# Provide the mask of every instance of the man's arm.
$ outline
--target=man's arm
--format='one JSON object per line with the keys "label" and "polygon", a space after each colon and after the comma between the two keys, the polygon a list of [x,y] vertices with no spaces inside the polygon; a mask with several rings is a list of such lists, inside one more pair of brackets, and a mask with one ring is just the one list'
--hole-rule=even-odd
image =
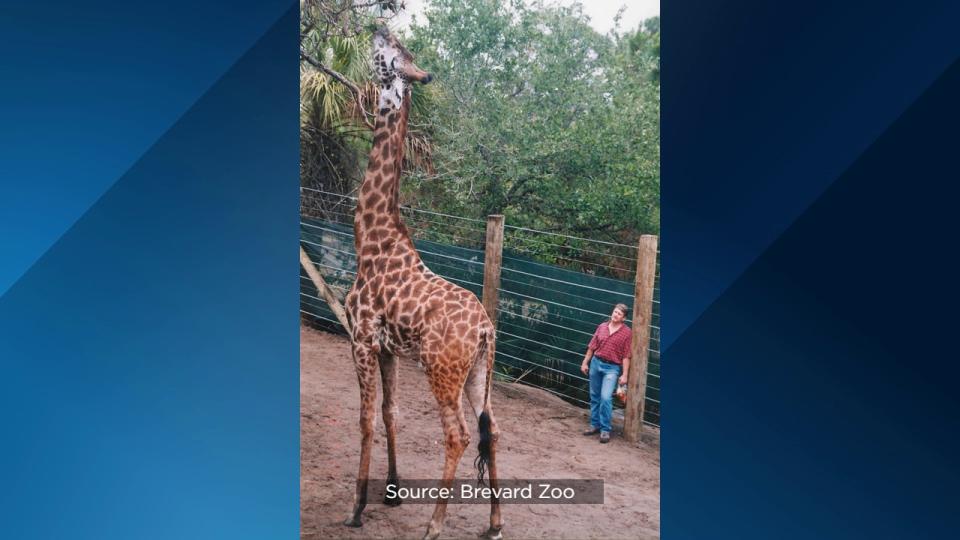
{"label": "man's arm", "polygon": [[619,384],[626,384],[628,376],[631,358],[631,350],[632,334],[628,334],[628,337],[624,344],[626,350],[621,350],[621,354],[623,354],[622,367],[622,373],[619,379]]}
{"label": "man's arm", "polygon": [[588,347],[581,366],[581,372],[586,375],[588,373],[589,365],[594,353],[595,347],[598,347],[598,337],[602,323],[597,328],[588,345]]}
{"label": "man's arm", "polygon": [[589,369],[589,365],[592,358],[594,350],[588,347],[587,351],[583,360],[581,367],[581,372],[586,375]]}

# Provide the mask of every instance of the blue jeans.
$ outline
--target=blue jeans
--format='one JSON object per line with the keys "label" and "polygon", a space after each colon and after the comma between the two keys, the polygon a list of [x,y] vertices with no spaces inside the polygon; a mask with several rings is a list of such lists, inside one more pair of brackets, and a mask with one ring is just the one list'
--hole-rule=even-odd
{"label": "blue jeans", "polygon": [[612,431],[611,427],[612,407],[612,399],[622,368],[618,365],[605,362],[594,356],[590,362],[589,377],[590,399],[590,416],[591,426],[599,428],[603,433]]}

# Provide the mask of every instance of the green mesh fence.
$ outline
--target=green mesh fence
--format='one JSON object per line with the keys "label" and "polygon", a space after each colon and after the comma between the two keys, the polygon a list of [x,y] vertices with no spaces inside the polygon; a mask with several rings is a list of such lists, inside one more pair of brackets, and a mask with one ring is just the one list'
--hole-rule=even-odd
{"label": "green mesh fence", "polygon": [[[589,340],[598,324],[608,317],[613,305],[621,302],[633,307],[634,283],[596,276],[534,261],[504,248],[499,302],[496,364],[503,378],[539,387],[580,406],[589,406],[589,392],[586,378],[579,370]],[[356,268],[351,226],[303,217],[301,221],[301,244],[327,282],[342,298],[353,282]],[[433,272],[482,297],[484,251],[424,240],[414,240],[424,262]],[[660,426],[660,300],[658,283],[654,291],[654,309],[651,326],[644,422]],[[301,267],[301,312],[308,321],[327,330],[342,333],[343,329]]]}

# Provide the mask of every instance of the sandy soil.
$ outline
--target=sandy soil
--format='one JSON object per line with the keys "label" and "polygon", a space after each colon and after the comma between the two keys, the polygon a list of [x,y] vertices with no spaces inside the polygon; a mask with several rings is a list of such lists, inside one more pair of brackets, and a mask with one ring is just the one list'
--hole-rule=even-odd
{"label": "sandy soil", "polygon": [[[645,426],[642,443],[631,445],[616,433],[610,443],[602,446],[595,437],[584,437],[580,433],[587,425],[587,413],[546,392],[526,386],[496,382],[492,395],[493,408],[502,432],[497,456],[500,478],[601,478],[605,481],[604,505],[502,504],[504,539],[558,538],[571,539],[607,538],[658,539],[660,523],[660,476],[659,431]],[[308,540],[323,538],[422,538],[434,506],[414,503],[392,508],[371,500],[363,514],[364,527],[353,530],[341,524],[350,512],[359,458],[359,391],[347,338],[302,327],[301,340],[301,539]],[[441,475],[443,456],[441,424],[424,375],[414,361],[401,362],[399,381],[398,460],[399,478],[436,479]],[[449,505],[441,539],[475,538],[489,526],[489,506],[485,504]],[[378,407],[377,431],[371,463],[370,478],[385,478],[387,469],[386,442]],[[477,431],[468,414],[472,440],[459,465],[457,478],[474,478]]]}

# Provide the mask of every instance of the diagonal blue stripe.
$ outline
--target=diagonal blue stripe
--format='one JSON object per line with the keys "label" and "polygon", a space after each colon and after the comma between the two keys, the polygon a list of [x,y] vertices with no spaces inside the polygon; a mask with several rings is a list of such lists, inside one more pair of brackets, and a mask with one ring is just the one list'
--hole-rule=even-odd
{"label": "diagonal blue stripe", "polygon": [[296,7],[294,6],[0,299],[0,409],[4,414],[4,444],[0,446],[4,489],[0,491],[0,529],[4,538],[186,539],[227,538],[293,538],[298,532],[298,283],[296,258],[299,154]]}
{"label": "diagonal blue stripe", "polygon": [[688,331],[698,323],[701,319],[716,303],[720,301],[729,290],[737,284],[770,249],[776,246],[778,241],[794,227],[797,222],[802,219],[808,210],[815,205],[823,197],[828,194],[835,184],[842,181],[847,174],[858,165],[860,161],[872,151],[877,142],[884,138],[891,130],[895,128],[902,118],[935,87],[949,70],[955,67],[956,60],[949,66],[906,108],[898,114],[881,134],[877,135],[861,153],[853,158],[848,166],[842,173],[825,185],[822,191],[811,201],[804,208],[783,230],[763,246],[762,250],[755,255],[745,258],[745,267],[733,276],[728,284],[722,287],[713,295],[704,299],[707,303],[702,310],[695,314],[693,319],[687,324],[669,325],[675,328],[671,331],[676,337],[668,343],[664,340],[664,351],[668,353],[671,345],[677,341],[681,340]]}
{"label": "diagonal blue stripe", "polygon": [[830,16],[811,16],[780,9],[774,4],[756,6],[741,0],[724,0],[704,10],[701,5],[677,18],[664,13],[664,35],[679,35],[664,52],[662,149],[664,182],[662,188],[664,248],[663,275],[679,286],[664,290],[670,308],[662,339],[668,347],[759,255],[842,173],[924,90],[960,53],[952,22],[960,16],[960,4],[943,0],[867,11],[855,5],[817,2],[805,6],[806,13],[830,12]]}
{"label": "diagonal blue stripe", "polygon": [[[736,266],[728,269],[729,278],[725,283],[701,281],[686,275],[684,281],[689,288],[701,287],[699,301],[703,302],[702,306],[693,306],[680,317],[671,320],[668,326],[670,338],[663,338],[664,350],[668,351],[671,345],[682,337],[730,288],[734,286],[767,251],[822,197],[870,151],[874,144],[884,136],[910,109],[918,101],[935,85],[952,66],[952,64],[946,67],[928,86],[919,92],[914,100],[897,113],[883,131],[876,135],[861,151],[849,158],[847,167],[837,176],[823,185],[804,206],[798,207],[797,214],[781,227],[770,225],[763,227],[768,231],[764,240],[755,239],[752,243],[751,249],[744,249],[745,245],[735,247],[735,242],[728,239],[703,243],[740,253],[736,258]],[[676,220],[701,227],[700,235],[710,235],[709,224],[702,222],[696,215],[687,213],[678,208],[671,211],[676,215],[683,215],[682,219]],[[768,192],[774,188],[766,186],[752,196],[759,199],[776,197]],[[666,274],[670,274],[671,266],[668,262]]]}
{"label": "diagonal blue stripe", "polygon": [[[956,306],[960,299],[960,263],[954,255],[956,202],[956,127],[960,121],[960,60],[956,61],[722,296],[670,348],[662,394],[669,403],[664,422],[664,477],[663,490],[664,526],[680,538],[712,538],[719,529],[736,538],[949,538],[956,529],[960,402],[955,391],[960,369],[956,359]],[[694,520],[682,509],[696,509]]]}
{"label": "diagonal blue stripe", "polygon": [[161,4],[141,4],[112,0],[83,4],[58,0],[40,3],[10,0],[0,8],[0,47],[5,53],[0,76],[0,198],[0,294],[4,293],[143,153],[291,4],[284,0],[222,2],[170,0]]}
{"label": "diagonal blue stripe", "polygon": [[[59,210],[58,219],[51,217],[56,226],[64,226],[60,231],[50,228],[45,231],[46,237],[41,241],[35,238],[30,244],[20,248],[25,252],[19,257],[14,259],[9,252],[12,246],[8,246],[3,279],[9,282],[0,281],[0,299],[59,241],[88,212],[132,169],[153,149],[160,140],[176,127],[180,120],[192,110],[220,81],[232,69],[243,60],[244,56],[272,29],[283,16],[273,17],[273,21],[264,32],[256,36],[244,46],[241,53],[208,85],[169,123],[167,128],[154,138],[126,170],[111,183],[101,188],[91,184],[88,189],[103,189],[99,193],[91,191],[85,192],[83,198],[90,197],[91,201],[86,208],[79,207]],[[37,253],[31,260],[31,252]],[[76,218],[71,217],[75,211]],[[17,270],[22,265],[22,271]]]}

